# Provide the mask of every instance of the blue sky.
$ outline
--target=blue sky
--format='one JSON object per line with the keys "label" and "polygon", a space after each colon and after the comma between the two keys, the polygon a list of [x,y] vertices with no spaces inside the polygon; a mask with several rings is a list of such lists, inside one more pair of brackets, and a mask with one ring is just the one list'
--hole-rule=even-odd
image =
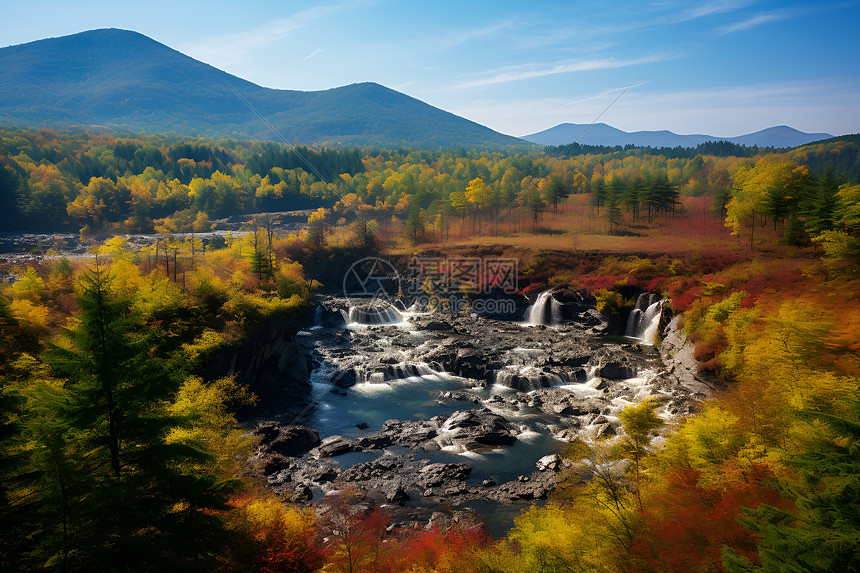
{"label": "blue sky", "polygon": [[622,2],[540,1],[454,1],[334,0],[324,3],[280,1],[223,2],[219,1],[78,2],[34,0],[7,4],[0,27],[0,46],[105,27],[131,28],[203,61],[264,86],[314,91],[362,81],[375,81],[508,134],[525,135],[563,122],[590,123],[596,119],[627,131],[667,129],[677,132],[732,136],[783,123],[802,130],[839,134],[860,132],[860,2],[780,2],[743,0]]}

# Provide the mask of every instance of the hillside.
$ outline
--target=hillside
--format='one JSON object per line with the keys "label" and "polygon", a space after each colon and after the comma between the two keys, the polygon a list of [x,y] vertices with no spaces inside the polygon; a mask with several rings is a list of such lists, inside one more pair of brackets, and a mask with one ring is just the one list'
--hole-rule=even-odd
{"label": "hillside", "polygon": [[523,143],[520,141],[375,83],[362,83],[313,92],[264,88],[194,59],[138,33],[115,29],[100,29],[63,37],[47,39],[0,49],[0,122],[37,127],[93,127],[204,136],[224,136],[280,140],[241,98],[263,115],[288,142],[425,147],[429,148],[461,146],[494,147]]}
{"label": "hillside", "polygon": [[593,125],[564,123],[542,131],[523,136],[522,139],[544,145],[564,145],[575,141],[584,145],[620,146],[629,145],[658,148],[691,147],[710,141],[726,141],[748,146],[784,148],[793,147],[815,141],[832,137],[826,133],[806,133],[787,126],[778,126],[735,137],[723,137],[701,134],[680,135],[667,130],[626,132],[603,123],[597,123]]}

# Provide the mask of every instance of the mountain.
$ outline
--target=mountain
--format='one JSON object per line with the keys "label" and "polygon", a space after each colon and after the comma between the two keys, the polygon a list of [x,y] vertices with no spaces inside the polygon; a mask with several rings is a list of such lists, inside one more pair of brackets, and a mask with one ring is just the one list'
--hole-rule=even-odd
{"label": "mountain", "polygon": [[835,136],[827,133],[806,133],[787,126],[776,126],[752,133],[727,139],[731,142],[749,146],[756,145],[763,147],[769,146],[777,148],[787,148],[796,147],[808,143],[828,139]]}
{"label": "mountain", "polygon": [[721,137],[701,134],[681,135],[668,131],[648,131],[626,132],[602,123],[596,123],[592,125],[564,123],[551,128],[521,138],[525,140],[544,145],[565,145],[575,141],[580,144],[609,146],[626,145],[661,147],[693,147],[708,141],[727,141],[750,146],[786,148],[799,146],[810,142],[834,137],[826,133],[805,133],[787,126],[779,126],[736,137]]}
{"label": "mountain", "polygon": [[115,29],[99,29],[0,49],[0,122],[37,127],[104,127],[109,129],[280,140],[257,114],[262,115],[289,143],[332,143],[433,148],[454,146],[489,147],[524,144],[520,141],[375,83],[361,83],[320,91],[301,91],[264,88],[189,57],[137,32]]}

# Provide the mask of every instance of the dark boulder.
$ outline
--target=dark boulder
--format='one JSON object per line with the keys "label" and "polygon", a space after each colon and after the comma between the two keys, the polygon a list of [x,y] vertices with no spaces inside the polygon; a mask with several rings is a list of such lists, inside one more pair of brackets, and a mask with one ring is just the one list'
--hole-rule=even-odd
{"label": "dark boulder", "polygon": [[292,500],[295,502],[306,502],[312,500],[313,494],[311,488],[303,484],[299,484],[295,489],[292,496]]}
{"label": "dark boulder", "polygon": [[466,347],[459,350],[453,362],[452,368],[452,372],[459,376],[472,379],[488,381],[486,358],[478,349]]}
{"label": "dark boulder", "polygon": [[355,385],[358,381],[358,376],[355,369],[350,369],[338,372],[331,378],[331,383],[341,388],[349,388]]}
{"label": "dark boulder", "polygon": [[317,450],[320,456],[326,456],[330,457],[339,455],[354,451],[356,443],[341,436],[330,436],[324,440],[318,447]]}
{"label": "dark boulder", "polygon": [[442,463],[432,463],[422,468],[417,479],[418,483],[424,487],[437,487],[453,480],[465,480],[472,471],[471,465],[463,463],[452,463],[448,464]]}
{"label": "dark boulder", "polygon": [[315,429],[303,426],[293,425],[282,425],[276,422],[264,422],[257,427],[255,434],[260,436],[260,452],[265,453],[273,453],[288,457],[300,457],[315,447],[320,444],[319,433]]}
{"label": "dark boulder", "polygon": [[456,442],[468,442],[472,441],[485,445],[512,445],[516,440],[517,429],[504,418],[485,409],[456,412],[447,418],[439,430]]}
{"label": "dark boulder", "polygon": [[633,378],[637,375],[637,371],[635,369],[617,362],[609,362],[599,370],[599,376],[614,380],[621,380]]}

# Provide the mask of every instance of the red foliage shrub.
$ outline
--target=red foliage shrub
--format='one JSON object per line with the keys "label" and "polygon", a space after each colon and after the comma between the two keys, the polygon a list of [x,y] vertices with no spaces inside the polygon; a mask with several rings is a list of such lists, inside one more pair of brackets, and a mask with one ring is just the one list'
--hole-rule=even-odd
{"label": "red foliage shrub", "polygon": [[699,296],[702,290],[702,285],[697,279],[681,279],[669,284],[667,288],[670,299],[675,310],[679,312],[683,312],[689,309],[692,304]]}
{"label": "red foliage shrub", "polygon": [[316,541],[316,532],[311,521],[297,509],[284,507],[279,500],[247,494],[233,498],[229,503],[232,509],[228,516],[233,534],[230,539],[229,552],[233,563],[265,573],[274,573],[290,571],[313,571],[325,563],[325,551]]}
{"label": "red foliage shrub", "polygon": [[536,282],[532,282],[525,287],[521,289],[521,293],[526,296],[529,296],[535,294],[544,290],[548,287],[544,284]]}
{"label": "red foliage shrub", "polygon": [[634,541],[633,552],[642,557],[650,569],[665,572],[714,571],[722,570],[722,546],[727,546],[753,561],[757,561],[757,537],[738,522],[743,507],[754,508],[763,503],[784,506],[786,502],[769,486],[762,482],[772,476],[767,468],[755,465],[736,479],[720,484],[719,488],[699,484],[700,471],[687,467],[676,468],[667,474],[668,483],[665,492],[648,499],[644,513],[645,529]]}
{"label": "red foliage shrub", "polygon": [[416,531],[403,541],[403,546],[396,552],[400,557],[397,569],[401,571],[407,571],[415,568],[422,571],[427,570],[455,570],[464,572],[473,570],[468,561],[469,556],[473,549],[486,547],[490,540],[484,525],[467,528],[453,528],[446,531],[440,531],[435,527],[428,531]]}
{"label": "red foliage shrub", "polygon": [[661,283],[665,282],[665,277],[655,277],[646,283],[644,288],[646,292],[658,292],[663,289],[661,289]]}
{"label": "red foliage shrub", "polygon": [[620,280],[620,278],[614,275],[601,275],[603,276],[588,277],[584,277],[574,282],[576,288],[593,294],[596,291],[601,289],[612,290]]}

